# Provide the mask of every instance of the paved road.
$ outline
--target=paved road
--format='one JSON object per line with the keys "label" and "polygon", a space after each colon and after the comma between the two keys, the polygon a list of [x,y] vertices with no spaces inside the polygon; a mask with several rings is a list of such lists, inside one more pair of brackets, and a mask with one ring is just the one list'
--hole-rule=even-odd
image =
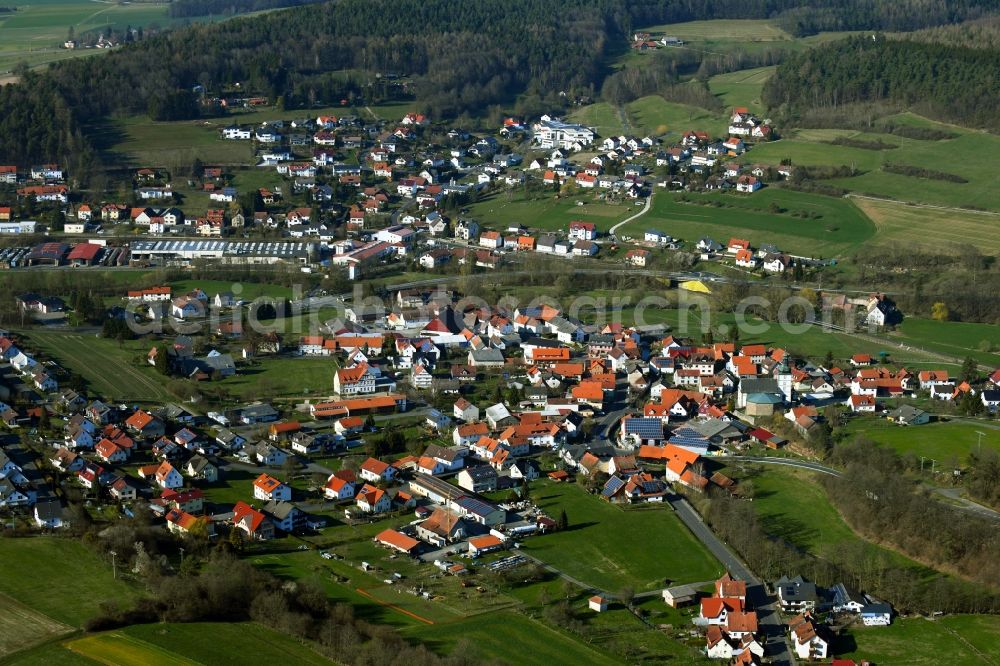
{"label": "paved road", "polygon": [[[948,504],[954,508],[995,522],[1000,522],[1000,512],[963,497],[959,488],[943,488],[928,485],[927,488],[938,495],[948,500]],[[833,468],[817,463],[808,461],[784,458],[741,456],[720,456],[720,459],[752,463],[779,465],[802,469],[835,476],[841,476],[842,472]]]}
{"label": "paved road", "polygon": [[833,468],[815,462],[786,458],[743,456],[719,456],[720,459],[756,463],[780,465],[809,470],[834,476],[841,476],[841,472]]}
{"label": "paved road", "polygon": [[611,227],[608,234],[613,237],[618,229],[628,223],[646,214],[650,210],[653,197],[652,192],[646,199],[644,207],[637,213],[631,216]]}
{"label": "paved road", "polygon": [[683,497],[675,497],[669,502],[681,520],[734,577],[745,580],[748,584],[748,596],[757,610],[759,627],[765,636],[766,653],[771,656],[772,663],[781,666],[794,666],[797,662],[786,641],[784,627],[774,603],[767,596],[762,582],[736,554],[704,523],[699,515]]}

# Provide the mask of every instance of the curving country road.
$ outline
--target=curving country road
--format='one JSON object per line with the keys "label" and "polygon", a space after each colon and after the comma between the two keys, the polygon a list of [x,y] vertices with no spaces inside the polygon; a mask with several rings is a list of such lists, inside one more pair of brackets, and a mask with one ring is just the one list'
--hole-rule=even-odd
{"label": "curving country road", "polygon": [[645,204],[642,210],[635,214],[616,224],[609,229],[608,236],[614,236],[617,230],[624,225],[646,214],[650,210],[653,197],[651,192],[646,198]]}
{"label": "curving country road", "polygon": [[[944,499],[948,505],[958,510],[1000,523],[1000,512],[999,512],[961,496],[960,489],[925,486],[930,490]],[[782,458],[745,456],[719,456],[720,459],[759,464],[781,465],[841,477],[842,472],[834,468],[810,461]]]}

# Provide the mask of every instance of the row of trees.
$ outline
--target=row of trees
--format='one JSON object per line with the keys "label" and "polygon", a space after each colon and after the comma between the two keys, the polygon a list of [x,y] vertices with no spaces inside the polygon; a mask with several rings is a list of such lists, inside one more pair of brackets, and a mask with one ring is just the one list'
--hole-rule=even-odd
{"label": "row of trees", "polygon": [[[943,570],[951,571],[988,587],[995,586],[1000,572],[1000,535],[994,529],[984,529],[983,519],[955,509],[921,492],[915,492],[912,483],[905,474],[905,464],[897,452],[860,436],[852,442],[837,444],[830,459],[845,469],[843,476],[824,478],[829,498],[844,518],[858,532],[873,540],[888,544],[917,560]],[[980,472],[984,485],[992,489],[996,481],[996,472],[984,464]]]}
{"label": "row of trees", "polygon": [[993,257],[983,254],[972,244],[954,244],[949,247],[938,247],[910,242],[893,242],[863,246],[852,258],[856,271],[855,284],[893,293],[898,307],[908,315],[912,315],[972,322],[1000,323],[1000,268]]}

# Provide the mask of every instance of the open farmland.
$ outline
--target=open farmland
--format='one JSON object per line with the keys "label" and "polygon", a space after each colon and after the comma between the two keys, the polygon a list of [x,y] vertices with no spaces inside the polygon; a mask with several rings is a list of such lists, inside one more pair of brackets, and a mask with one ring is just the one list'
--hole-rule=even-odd
{"label": "open farmland", "polygon": [[100,53],[97,49],[70,50],[62,48],[72,26],[77,38],[100,34],[110,28],[121,30],[128,26],[166,26],[176,22],[167,16],[168,2],[115,3],[86,0],[28,0],[13,3],[17,11],[0,15],[0,33],[4,37],[0,43],[0,71],[10,70],[16,63],[25,62],[30,66],[36,66],[67,58]]}
{"label": "open farmland", "polygon": [[720,575],[720,566],[671,511],[663,507],[641,510],[623,510],[589,494],[578,484],[547,484],[536,491],[538,506],[556,514],[564,508],[569,519],[570,529],[536,537],[526,541],[523,546],[525,551],[586,583],[614,593],[626,585],[640,591],[661,587],[665,579],[697,583]]}
{"label": "open farmland", "polygon": [[[850,166],[863,172],[856,176],[829,180],[830,184],[848,189],[856,193],[954,208],[977,208],[1000,211],[1000,197],[995,186],[995,174],[1000,165],[1000,136],[955,127],[904,114],[887,119],[898,124],[910,124],[952,132],[956,138],[937,140],[918,140],[880,132],[877,126],[868,132],[838,129],[804,129],[778,128],[786,138],[757,145],[739,159],[745,163],[763,163],[776,165],[786,158],[794,165],[813,166]],[[922,178],[883,171],[882,166],[887,163],[916,167],[956,175],[968,181],[963,183],[929,178]],[[878,149],[828,143],[840,137],[887,145]]]}
{"label": "open farmland", "polygon": [[512,645],[517,644],[520,655],[531,655],[531,662],[555,665],[596,664],[616,664],[617,660],[520,613],[509,611],[502,611],[489,615],[489,622],[483,622],[481,618],[473,618],[432,626],[421,626],[405,632],[417,640],[452,649],[460,638],[470,639],[476,647],[476,652],[485,657],[492,655],[513,655],[510,651]]}
{"label": "open farmland", "polygon": [[761,42],[789,41],[794,38],[767,19],[718,19],[716,20],[703,20],[653,26],[642,28],[652,34],[663,34],[676,37],[687,43],[694,42],[698,43],[711,41],[726,43],[756,41]]}
{"label": "open farmland", "polygon": [[[994,325],[968,322],[938,321],[907,316],[899,326],[893,337],[901,337],[923,348],[961,358],[970,356],[991,367],[1000,366],[1000,327]],[[983,351],[988,346],[992,351]]]}
{"label": "open farmland", "polygon": [[255,623],[206,623],[171,623],[129,626],[120,632],[129,638],[170,652],[179,657],[205,664],[233,665],[246,664],[246,654],[253,654],[255,658],[268,662],[283,661],[298,664],[326,664],[331,662],[294,638]]}
{"label": "open farmland", "polygon": [[727,119],[721,114],[716,114],[699,107],[689,105],[667,102],[659,95],[651,95],[636,100],[627,105],[630,119],[635,129],[652,135],[661,135],[667,133],[669,141],[677,140],[684,131],[691,130],[700,130],[709,132],[713,135],[722,136],[727,130]]}
{"label": "open farmland", "polygon": [[[570,221],[583,220],[594,222],[601,233],[606,233],[610,227],[637,212],[631,203],[608,204],[597,200],[593,194],[580,192],[558,198],[554,194],[535,199],[527,199],[514,195],[501,194],[489,197],[472,206],[472,216],[487,226],[505,230],[509,224],[519,223],[531,228],[549,231],[565,231]],[[575,205],[580,200],[584,205]]]}
{"label": "open farmland", "polygon": [[218,385],[241,397],[262,399],[283,396],[299,397],[304,396],[316,398],[331,395],[333,388],[333,378],[337,365],[332,359],[320,357],[270,358],[262,356],[257,364],[250,366],[241,366],[236,375],[221,380]]}
{"label": "open farmland", "polygon": [[[881,666],[934,666],[945,663],[957,666],[973,666],[995,663],[1000,656],[996,639],[1000,624],[996,616],[959,615],[933,620],[917,617],[896,619],[890,627],[870,627],[852,626],[840,649],[833,645],[839,655],[857,660],[867,659]],[[917,651],[912,648],[917,644],[921,647]]]}
{"label": "open farmland", "polygon": [[202,121],[155,122],[143,117],[108,120],[95,130],[95,139],[117,165],[133,167],[160,167],[172,170],[189,167],[195,159],[200,159],[203,163],[221,165],[244,165],[252,161],[252,147],[248,141],[226,141],[219,136],[219,129],[229,122],[224,120]]}
{"label": "open farmland", "polygon": [[972,244],[986,254],[1000,255],[1000,235],[996,232],[1000,223],[1000,213],[975,211],[904,203],[865,197],[854,197],[854,202],[874,223],[878,229],[877,240],[882,241],[896,241],[928,245],[938,250],[947,250],[949,246]]}
{"label": "open farmland", "polygon": [[[772,188],[768,188],[749,196],[709,194],[690,195],[690,202],[685,202],[677,195],[661,192],[655,194],[651,212],[623,227],[620,233],[641,236],[645,229],[656,228],[692,243],[704,236],[710,236],[723,243],[733,236],[748,239],[754,247],[769,242],[790,253],[816,257],[831,257],[845,254],[874,236],[876,228],[849,200]],[[818,219],[804,219],[791,216],[797,212],[819,215]],[[773,205],[785,210],[784,214],[775,214],[768,209]]]}
{"label": "open farmland", "polygon": [[709,81],[709,88],[712,93],[719,97],[728,110],[735,106],[743,106],[755,113],[765,112],[760,99],[762,86],[774,72],[775,67],[762,67],[723,74],[712,77]]}
{"label": "open farmland", "polygon": [[29,349],[36,349],[58,362],[67,371],[81,376],[93,390],[108,398],[142,402],[146,401],[157,402],[171,399],[164,386],[164,380],[152,366],[136,364],[136,360],[140,355],[144,356],[152,345],[142,340],[126,341],[120,345],[116,341],[100,337],[96,334],[49,331],[35,329],[20,335]]}
{"label": "open farmland", "polygon": [[[846,430],[849,438],[861,436],[894,449],[901,454],[910,453],[918,457],[924,456],[935,459],[938,465],[944,465],[949,459],[960,465],[965,464],[970,453],[977,451],[980,446],[1000,453],[1000,431],[986,424],[958,421],[936,422],[918,426],[901,427],[882,419],[871,417],[854,419],[849,422]],[[932,466],[929,460],[926,467]]]}
{"label": "open farmland", "polygon": [[73,628],[35,611],[5,595],[0,594],[0,601],[3,605],[4,612],[0,617],[0,658],[71,632]]}
{"label": "open farmland", "polygon": [[595,129],[599,136],[604,137],[622,134],[624,130],[622,119],[614,105],[607,102],[599,102],[576,109],[566,119]]}
{"label": "open farmland", "polygon": [[122,579],[113,579],[110,562],[102,562],[96,554],[78,541],[52,537],[20,538],[0,538],[0,594],[5,594],[38,613],[43,614],[57,623],[78,627],[98,612],[100,603],[113,598],[125,605],[138,595],[138,590]]}
{"label": "open farmland", "polygon": [[298,664],[330,664],[329,660],[294,638],[254,623],[205,623],[178,624],[168,623],[133,625],[116,631],[86,636],[69,642],[65,646],[74,653],[100,663],[118,666],[145,666],[149,664],[184,666],[200,664],[238,665],[246,663],[246,654],[253,654],[256,658],[270,662],[281,661]]}

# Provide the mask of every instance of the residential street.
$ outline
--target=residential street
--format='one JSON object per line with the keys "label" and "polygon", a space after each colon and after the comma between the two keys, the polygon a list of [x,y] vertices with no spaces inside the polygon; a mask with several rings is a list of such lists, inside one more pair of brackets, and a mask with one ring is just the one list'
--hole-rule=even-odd
{"label": "residential street", "polygon": [[785,638],[784,628],[774,602],[766,603],[767,597],[763,584],[730,548],[717,537],[685,499],[680,497],[676,497],[669,502],[682,521],[734,577],[745,580],[748,584],[748,596],[753,602],[758,614],[758,623],[765,636],[767,653],[772,657],[774,664],[794,666],[797,662]]}

